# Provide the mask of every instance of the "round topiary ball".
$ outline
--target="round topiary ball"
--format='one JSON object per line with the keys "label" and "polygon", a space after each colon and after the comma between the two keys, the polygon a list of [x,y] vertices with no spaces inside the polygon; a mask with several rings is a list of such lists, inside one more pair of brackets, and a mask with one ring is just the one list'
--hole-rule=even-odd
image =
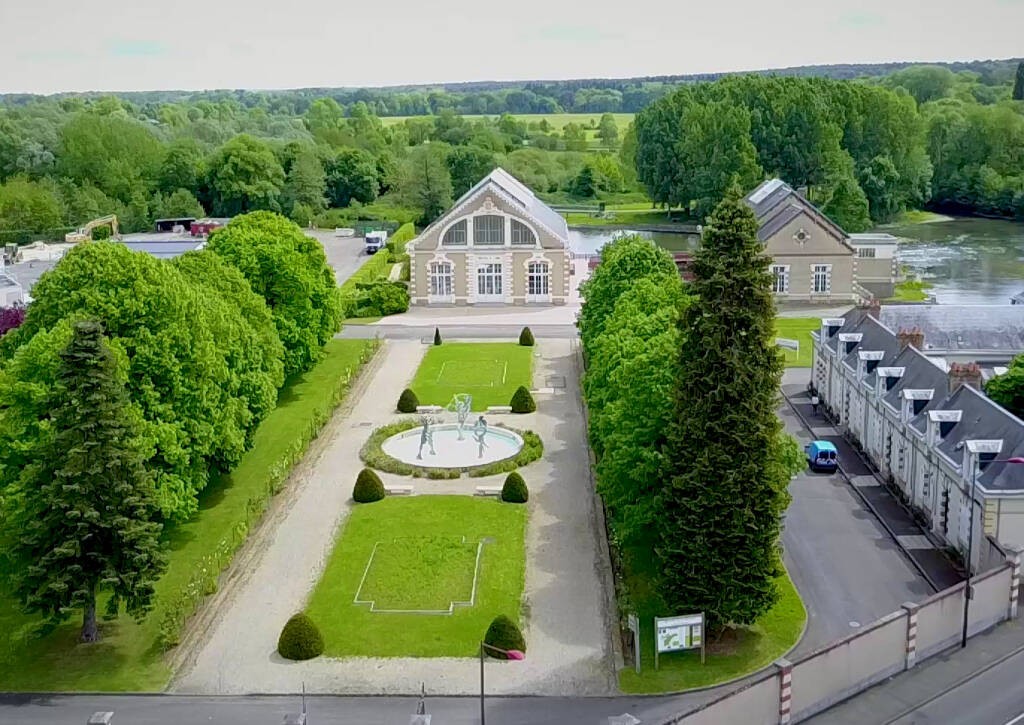
{"label": "round topiary ball", "polygon": [[536,404],[529,390],[524,386],[519,386],[511,398],[510,405],[513,413],[530,413],[536,411]]}
{"label": "round topiary ball", "polygon": [[367,468],[363,468],[360,472],[357,477],[352,496],[354,501],[358,503],[370,503],[378,501],[386,497],[386,492],[382,482],[376,472]]}
{"label": "round topiary ball", "polygon": [[527,503],[529,494],[527,486],[523,478],[517,471],[512,471],[506,478],[501,493],[501,500],[505,502],[514,503]]}
{"label": "round topiary ball", "polygon": [[529,327],[524,327],[521,332],[519,338],[519,345],[531,347],[535,345],[534,337]]}
{"label": "round topiary ball", "polygon": [[[505,650],[517,650],[526,653],[526,642],[519,628],[511,619],[504,615],[499,615],[491,623],[484,637],[484,643]],[[485,649],[486,652],[492,657],[499,659],[508,659],[504,654]]]}
{"label": "round topiary ball", "polygon": [[314,658],[322,654],[324,647],[324,643],[322,635],[315,623],[304,613],[299,613],[292,616],[283,628],[278,641],[278,653],[286,659],[300,661]]}
{"label": "round topiary ball", "polygon": [[397,404],[397,410],[401,413],[415,413],[419,404],[418,398],[413,390],[407,388],[402,391]]}

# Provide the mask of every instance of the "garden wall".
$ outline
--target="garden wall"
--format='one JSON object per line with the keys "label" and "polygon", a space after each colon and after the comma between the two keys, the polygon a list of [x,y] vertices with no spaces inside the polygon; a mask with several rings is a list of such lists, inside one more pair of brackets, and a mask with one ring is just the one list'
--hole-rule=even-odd
{"label": "garden wall", "polygon": [[[927,658],[958,644],[961,636],[965,585],[961,582],[917,604],[911,603],[852,634],[794,661],[778,660],[771,671],[739,690],[692,710],[662,721],[662,725],[702,725],[714,723],[796,723],[808,718]],[[1005,562],[975,577],[972,582],[974,592],[969,611],[969,635],[974,636],[1005,620],[1016,618],[1020,581],[1021,549],[1007,551]]]}

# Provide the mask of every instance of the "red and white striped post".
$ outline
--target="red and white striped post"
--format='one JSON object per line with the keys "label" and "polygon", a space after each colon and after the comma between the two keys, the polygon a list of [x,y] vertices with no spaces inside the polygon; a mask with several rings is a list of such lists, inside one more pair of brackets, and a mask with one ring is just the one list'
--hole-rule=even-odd
{"label": "red and white striped post", "polygon": [[788,725],[791,720],[792,678],[793,665],[790,661],[784,658],[780,658],[774,662],[779,671],[780,692],[779,690],[779,725]]}

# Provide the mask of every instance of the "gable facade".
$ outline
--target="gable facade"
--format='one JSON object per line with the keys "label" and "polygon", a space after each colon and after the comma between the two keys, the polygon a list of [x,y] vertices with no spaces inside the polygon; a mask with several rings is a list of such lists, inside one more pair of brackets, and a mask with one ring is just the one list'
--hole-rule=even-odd
{"label": "gable facade", "polygon": [[475,186],[411,243],[410,295],[412,304],[564,304],[569,295],[571,258],[568,248],[568,231],[563,218],[537,199],[531,191],[498,168]]}

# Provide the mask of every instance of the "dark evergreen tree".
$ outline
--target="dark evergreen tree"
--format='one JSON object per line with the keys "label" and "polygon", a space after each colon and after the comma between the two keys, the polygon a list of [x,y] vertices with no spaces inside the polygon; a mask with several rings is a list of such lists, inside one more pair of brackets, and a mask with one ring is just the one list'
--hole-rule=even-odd
{"label": "dark evergreen tree", "polygon": [[441,335],[439,331],[439,328],[435,327],[434,339],[433,340],[433,345],[438,346],[442,345],[442,340]]}
{"label": "dark evergreen tree", "polygon": [[1013,100],[1024,100],[1024,62],[1019,62],[1017,67],[1012,95]]}
{"label": "dark evergreen tree", "polygon": [[757,236],[757,222],[735,188],[715,209],[694,262],[693,301],[684,309],[679,322],[682,331],[674,416],[665,445],[664,486],[660,494],[660,529],[658,551],[662,572],[661,593],[670,612],[704,612],[712,629],[731,623],[752,623],[778,599],[774,579],[779,573],[780,516],[788,502],[788,473],[772,463],[779,457],[780,425],[775,412],[782,366],[773,338],[775,313],[767,258]]}
{"label": "dark evergreen tree", "polygon": [[28,610],[44,613],[57,622],[66,619],[75,610],[83,610],[82,642],[96,642],[99,638],[96,610],[100,591],[110,592],[106,612],[113,617],[122,607],[138,619],[151,608],[155,581],[165,565],[159,542],[160,525],[154,521],[156,503],[152,477],[144,468],[121,371],[97,321],[76,322],[70,344],[63,350],[52,407],[52,425],[54,433],[46,454],[33,464],[34,475],[24,478],[13,520],[12,560],[15,591]]}

